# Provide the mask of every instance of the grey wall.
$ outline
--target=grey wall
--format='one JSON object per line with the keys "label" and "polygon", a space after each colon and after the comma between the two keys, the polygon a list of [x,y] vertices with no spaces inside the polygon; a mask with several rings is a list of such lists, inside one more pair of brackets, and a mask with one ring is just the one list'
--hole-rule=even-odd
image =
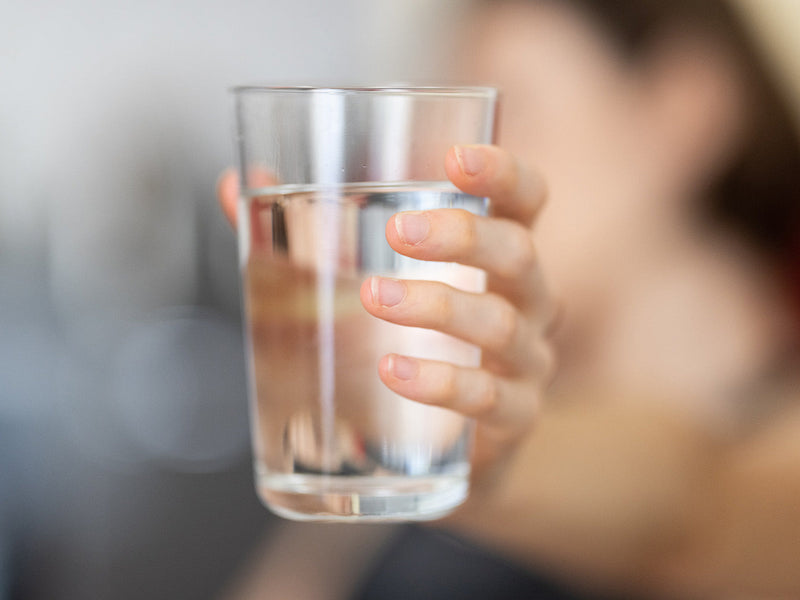
{"label": "grey wall", "polygon": [[0,598],[213,598],[251,546],[273,522],[252,493],[234,236],[218,214],[213,193],[214,178],[232,159],[228,86],[241,83],[344,83],[429,82],[436,64],[430,52],[440,38],[434,25],[442,14],[435,2],[388,0],[140,1],[0,1]]}

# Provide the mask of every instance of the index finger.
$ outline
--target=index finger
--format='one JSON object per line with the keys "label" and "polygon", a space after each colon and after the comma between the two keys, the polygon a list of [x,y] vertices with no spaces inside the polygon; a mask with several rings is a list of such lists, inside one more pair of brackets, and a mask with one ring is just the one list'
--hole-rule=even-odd
{"label": "index finger", "polygon": [[451,147],[445,159],[445,170],[451,181],[464,192],[476,196],[489,197],[492,202],[493,215],[515,220],[527,226],[532,225],[543,205],[547,194],[544,180],[536,171],[524,165],[512,154],[496,146],[484,145],[467,145]]}

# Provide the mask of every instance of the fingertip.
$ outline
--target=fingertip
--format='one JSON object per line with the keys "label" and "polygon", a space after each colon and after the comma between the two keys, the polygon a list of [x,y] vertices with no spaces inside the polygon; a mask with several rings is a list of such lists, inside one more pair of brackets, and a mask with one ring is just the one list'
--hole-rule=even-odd
{"label": "fingertip", "polygon": [[462,175],[456,152],[457,150],[457,146],[451,146],[448,151],[445,158],[445,171],[448,177],[454,184],[458,185],[457,181]]}
{"label": "fingertip", "polygon": [[445,161],[445,171],[451,182],[462,191],[475,196],[492,198],[493,214],[518,220],[529,226],[540,211],[548,194],[547,185],[540,173],[503,148],[492,145],[463,145],[449,148]]}
{"label": "fingertip", "polygon": [[396,388],[396,379],[392,373],[393,354],[388,354],[380,358],[378,365],[378,373],[382,382],[393,391],[397,392]]}
{"label": "fingertip", "polygon": [[411,358],[395,354],[390,354],[385,357],[385,367],[387,375],[402,381],[409,381],[415,379],[419,374],[420,367],[418,361]]}
{"label": "fingertip", "polygon": [[394,377],[392,375],[392,359],[393,355],[385,355],[379,360],[378,367],[378,373],[380,378],[386,386],[393,390]]}
{"label": "fingertip", "polygon": [[492,161],[492,147],[483,145],[456,145],[449,149],[445,159],[445,170],[449,179],[460,189],[469,193],[480,191],[486,172],[490,170]]}
{"label": "fingertip", "polygon": [[484,146],[478,145],[464,145],[454,147],[454,153],[461,172],[470,177],[475,177],[485,171],[489,162],[489,156],[487,155],[490,150]]}
{"label": "fingertip", "polygon": [[374,285],[374,277],[369,277],[363,281],[360,288],[360,299],[363,306],[368,310],[370,310],[374,304],[373,291]]}
{"label": "fingertip", "polygon": [[390,390],[408,399],[426,404],[430,403],[423,392],[419,380],[421,368],[420,360],[396,354],[387,354],[380,359],[378,366],[378,373],[381,380]]}
{"label": "fingertip", "polygon": [[227,220],[234,226],[236,225],[236,209],[237,199],[239,192],[238,175],[234,168],[227,168],[219,176],[216,183],[216,188],[218,201]]}
{"label": "fingertip", "polygon": [[217,194],[219,198],[238,195],[238,175],[235,169],[231,167],[228,167],[221,172],[217,178],[216,185]]}

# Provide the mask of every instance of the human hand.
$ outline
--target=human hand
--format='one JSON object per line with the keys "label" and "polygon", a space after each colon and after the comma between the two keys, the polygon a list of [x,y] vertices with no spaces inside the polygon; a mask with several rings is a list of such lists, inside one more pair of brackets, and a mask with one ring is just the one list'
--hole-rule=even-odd
{"label": "human hand", "polygon": [[[455,262],[484,269],[487,274],[487,293],[468,293],[437,282],[369,277],[361,287],[361,302],[369,313],[388,322],[441,331],[481,347],[483,356],[481,368],[465,368],[445,363],[392,354],[383,357],[378,366],[380,378],[392,391],[420,403],[440,406],[476,419],[476,446],[473,461],[473,484],[479,484],[488,470],[501,464],[534,424],[543,391],[553,373],[554,358],[547,334],[556,314],[556,304],[545,286],[530,231],[547,195],[542,177],[496,146],[467,146],[451,148],[444,161],[449,180],[467,194],[490,197],[492,217],[482,217],[459,209],[443,209],[395,214],[386,225],[386,239],[396,252],[416,259]],[[236,223],[237,175],[228,171],[218,181],[219,204],[232,224]],[[380,294],[393,285],[400,302],[382,302]]]}
{"label": "human hand", "polygon": [[479,346],[484,354],[481,368],[465,368],[445,363],[394,355],[384,356],[379,365],[380,378],[392,391],[416,401],[443,407],[477,419],[476,446],[473,459],[474,483],[480,483],[480,476],[503,459],[533,425],[543,391],[552,374],[555,359],[546,334],[555,315],[555,303],[545,287],[530,230],[545,200],[545,186],[541,178],[504,150],[493,146],[452,147],[444,162],[449,179],[465,193],[491,198],[492,217],[481,217],[463,210],[443,209],[394,215],[386,225],[386,237],[391,247],[399,253],[416,259],[455,262],[484,269],[488,277],[487,293],[471,294],[434,281],[389,281],[400,288],[401,301],[391,306],[384,305],[379,297],[386,279],[372,277],[361,286],[362,304],[372,315],[393,323],[438,330]]}

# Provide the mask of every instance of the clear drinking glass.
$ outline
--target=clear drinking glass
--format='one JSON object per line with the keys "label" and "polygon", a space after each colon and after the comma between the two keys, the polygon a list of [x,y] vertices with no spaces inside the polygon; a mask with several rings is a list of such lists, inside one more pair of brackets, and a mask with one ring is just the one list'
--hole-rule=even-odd
{"label": "clear drinking glass", "polygon": [[447,181],[444,170],[445,152],[454,144],[489,143],[493,140],[496,92],[489,88],[304,88],[242,87],[234,89],[242,193],[239,208],[240,255],[249,364],[252,433],[257,491],[265,504],[278,515],[302,520],[423,520],[441,517],[467,498],[472,422],[450,411],[416,403],[392,393],[378,378],[379,357],[391,352],[476,367],[480,362],[480,349],[438,332],[389,324],[368,314],[359,301],[359,287],[366,277],[374,274],[406,279],[438,280],[475,293],[485,289],[485,273],[464,265],[418,261],[396,254],[385,240],[385,225],[394,212],[456,207],[485,215],[488,201],[461,193]]}

